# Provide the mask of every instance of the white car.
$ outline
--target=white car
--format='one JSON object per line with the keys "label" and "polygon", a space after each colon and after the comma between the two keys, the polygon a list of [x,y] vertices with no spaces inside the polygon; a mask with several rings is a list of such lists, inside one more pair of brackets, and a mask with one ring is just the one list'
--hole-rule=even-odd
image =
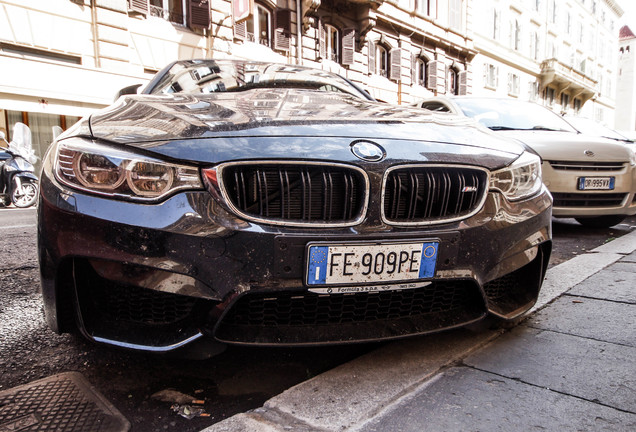
{"label": "white car", "polygon": [[636,151],[633,144],[581,133],[558,115],[546,108],[535,103],[499,98],[459,97],[454,98],[434,97],[416,103],[419,107],[438,112],[448,112],[472,117],[488,128],[500,134],[519,140],[537,153],[542,159],[543,181],[554,197],[553,216],[574,218],[583,225],[594,227],[609,227],[619,223],[628,216],[636,214]]}

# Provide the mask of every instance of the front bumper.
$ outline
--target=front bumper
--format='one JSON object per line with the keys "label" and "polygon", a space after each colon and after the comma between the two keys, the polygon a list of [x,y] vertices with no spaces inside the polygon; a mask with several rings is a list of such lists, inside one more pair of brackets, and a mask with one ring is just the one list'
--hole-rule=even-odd
{"label": "front bumper", "polygon": [[[498,194],[490,192],[480,212],[462,221],[424,227],[392,227],[371,213],[362,224],[345,228],[291,228],[247,222],[231,215],[205,191],[182,192],[155,206],[110,200],[63,189],[46,171],[41,182],[38,241],[44,303],[48,325],[58,332],[70,331],[75,325],[91,340],[130,348],[154,351],[171,351],[205,336],[225,343],[267,345],[302,345],[383,340],[438,331],[471,323],[490,313],[512,319],[529,309],[537,299],[551,250],[551,198],[544,188],[539,195],[519,203],[509,203]],[[330,295],[309,293],[303,282],[307,242],[388,241],[438,238],[440,244],[436,273],[429,286],[412,290]]]}
{"label": "front bumper", "polygon": [[[554,217],[589,217],[609,215],[619,215],[630,216],[636,214],[636,167],[628,163],[618,164],[616,168],[610,170],[583,166],[577,167],[575,162],[571,163],[575,166],[569,168],[559,167],[557,162],[557,169],[549,161],[544,161],[542,168],[544,182],[554,197],[553,213]],[[614,186],[612,190],[578,190],[579,179],[583,177],[590,178],[614,178]]]}

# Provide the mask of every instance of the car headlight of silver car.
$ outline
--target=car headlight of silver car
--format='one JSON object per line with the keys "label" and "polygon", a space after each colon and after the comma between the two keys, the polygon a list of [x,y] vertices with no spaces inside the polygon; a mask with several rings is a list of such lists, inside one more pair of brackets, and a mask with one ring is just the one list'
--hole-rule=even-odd
{"label": "car headlight of silver car", "polygon": [[91,193],[122,199],[138,201],[158,201],[178,190],[203,188],[198,168],[170,163],[157,159],[118,149],[80,138],[69,138],[58,143],[55,158],[55,176],[62,184]]}
{"label": "car headlight of silver car", "polygon": [[526,151],[508,167],[491,173],[490,184],[490,189],[496,190],[504,194],[507,199],[511,201],[519,200],[536,194],[540,189],[542,184],[541,167],[541,159],[536,155]]}

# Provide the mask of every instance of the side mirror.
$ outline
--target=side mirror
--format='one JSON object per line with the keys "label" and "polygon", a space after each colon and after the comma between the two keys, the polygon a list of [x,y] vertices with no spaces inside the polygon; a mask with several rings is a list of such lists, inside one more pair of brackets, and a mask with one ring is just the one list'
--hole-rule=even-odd
{"label": "side mirror", "polygon": [[59,126],[58,127],[57,125],[52,127],[53,139],[54,140],[56,140],[58,136],[62,134],[63,133],[63,129]]}
{"label": "side mirror", "polygon": [[116,100],[123,95],[136,94],[138,93],[138,89],[143,85],[141,84],[133,84],[135,85],[128,86],[123,88],[118,91],[114,99]]}

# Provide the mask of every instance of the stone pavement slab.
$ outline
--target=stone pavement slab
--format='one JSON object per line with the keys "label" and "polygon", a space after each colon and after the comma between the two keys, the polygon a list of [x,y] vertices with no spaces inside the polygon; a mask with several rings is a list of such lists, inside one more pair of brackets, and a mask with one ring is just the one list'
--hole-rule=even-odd
{"label": "stone pavement slab", "polygon": [[636,262],[636,251],[635,251],[621,259],[622,262]]}
{"label": "stone pavement slab", "polygon": [[465,330],[460,330],[423,337],[407,339],[388,345],[300,384],[271,399],[264,405],[265,409],[291,415],[319,430],[327,430],[331,431],[347,429],[377,414],[377,412],[430,378],[449,362],[466,355],[496,337],[500,333],[492,331],[476,333]]}
{"label": "stone pavement slab", "polygon": [[620,261],[608,267],[603,271],[595,274],[585,280],[569,291],[568,294],[631,303],[636,305],[636,263],[624,262]]}
{"label": "stone pavement slab", "polygon": [[636,349],[636,306],[625,303],[566,295],[559,298],[548,307],[529,318],[524,324],[531,327],[559,332],[597,340],[630,346]]}
{"label": "stone pavement slab", "polygon": [[508,332],[483,349],[463,360],[466,365],[535,386],[549,388],[555,391],[629,412],[636,413],[636,362],[636,348],[620,345],[544,330],[531,328],[525,325],[521,325]]}
{"label": "stone pavement slab", "polygon": [[443,375],[423,386],[388,412],[355,430],[361,432],[378,432],[395,431],[406,432],[441,431],[526,432],[535,430],[552,431],[611,431],[622,432],[636,429],[636,414],[623,412],[541,387],[530,385],[486,372],[464,367],[448,369]]}

